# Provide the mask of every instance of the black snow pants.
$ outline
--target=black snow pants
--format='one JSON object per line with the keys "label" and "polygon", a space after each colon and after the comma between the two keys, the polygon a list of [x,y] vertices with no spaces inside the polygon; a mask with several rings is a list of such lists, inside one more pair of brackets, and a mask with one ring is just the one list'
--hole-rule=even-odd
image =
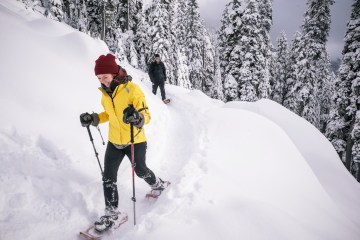
{"label": "black snow pants", "polygon": [[160,87],[160,89],[162,100],[165,100],[166,99],[165,88],[165,82],[163,81],[158,81],[160,82],[154,81],[152,87],[152,91],[154,95],[156,95],[158,87]]}
{"label": "black snow pants", "polygon": [[[107,147],[105,154],[104,164],[103,187],[106,207],[114,208],[118,208],[118,202],[117,177],[117,173],[120,165],[125,155],[129,158],[131,163],[131,144],[123,149],[119,149],[114,146],[111,142],[108,142]],[[150,185],[155,184],[156,178],[154,174],[146,165],[146,156],[147,142],[140,143],[134,144],[134,152],[135,172],[138,177],[142,178]]]}

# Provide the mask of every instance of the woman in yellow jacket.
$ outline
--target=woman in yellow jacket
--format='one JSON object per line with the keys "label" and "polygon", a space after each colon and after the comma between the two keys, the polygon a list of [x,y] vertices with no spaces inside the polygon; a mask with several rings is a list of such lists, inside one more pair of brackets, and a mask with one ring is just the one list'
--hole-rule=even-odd
{"label": "woman in yellow jacket", "polygon": [[105,55],[101,55],[95,62],[94,72],[101,84],[100,90],[102,93],[102,104],[105,111],[98,114],[94,113],[92,114],[84,113],[80,115],[80,120],[83,127],[91,125],[96,126],[100,123],[109,122],[109,137],[104,160],[103,186],[105,201],[105,215],[100,218],[100,221],[95,222],[95,229],[100,232],[112,227],[116,221],[119,213],[118,208],[117,171],[125,155],[131,160],[131,155],[130,122],[135,126],[134,135],[134,152],[135,172],[137,176],[144,179],[150,186],[152,190],[157,190],[159,194],[166,187],[163,181],[154,174],[146,165],[146,152],[147,146],[146,137],[144,132],[143,125],[149,123],[151,116],[143,93],[139,86],[130,81],[131,77],[127,75],[125,70],[116,64],[114,55],[109,54]]}

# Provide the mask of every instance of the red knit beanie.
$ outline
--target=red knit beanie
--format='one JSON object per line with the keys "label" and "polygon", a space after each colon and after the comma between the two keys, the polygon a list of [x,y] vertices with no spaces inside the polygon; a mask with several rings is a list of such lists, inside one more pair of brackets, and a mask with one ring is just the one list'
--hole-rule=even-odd
{"label": "red knit beanie", "polygon": [[115,61],[115,56],[111,55],[113,54],[108,54],[105,56],[106,55],[102,55],[95,61],[95,65],[94,72],[95,70],[95,75],[104,74],[117,74],[119,70],[119,68],[116,62]]}

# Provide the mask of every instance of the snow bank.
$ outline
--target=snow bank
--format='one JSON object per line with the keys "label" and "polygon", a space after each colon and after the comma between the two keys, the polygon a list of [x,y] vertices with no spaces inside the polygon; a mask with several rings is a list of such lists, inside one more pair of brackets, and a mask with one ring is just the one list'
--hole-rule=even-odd
{"label": "snow bank", "polygon": [[[118,174],[119,202],[121,210],[129,213],[130,221],[105,239],[221,239],[339,239],[356,240],[360,234],[360,220],[358,215],[360,204],[360,187],[342,165],[330,143],[311,125],[282,107],[268,100],[251,103],[232,102],[226,104],[209,98],[199,91],[192,91],[174,86],[166,86],[167,92],[172,101],[170,105],[164,105],[158,96],[153,96],[147,74],[121,63],[144,91],[152,114],[152,122],[145,128],[148,139],[147,165],[158,175],[173,182],[171,186],[158,201],[152,203],[145,200],[144,196],[149,187],[140,179],[136,179],[137,209],[137,227],[132,226],[131,178],[130,163],[124,160]],[[103,202],[101,176],[87,133],[79,124],[79,114],[85,111],[101,112],[99,85],[93,73],[94,61],[99,55],[109,52],[103,42],[91,38],[60,23],[49,20],[27,10],[18,2],[3,0],[0,4],[1,37],[0,42],[0,69],[2,82],[0,108],[3,116],[0,120],[0,158],[2,166],[0,170],[0,239],[77,239],[80,231],[97,219],[103,210]],[[96,130],[91,128],[102,160],[105,149]],[[107,126],[102,124],[101,129],[106,139]]]}
{"label": "snow bank", "polygon": [[[232,102],[226,105],[227,108],[238,109],[245,109],[261,115],[276,123],[281,129],[285,131],[297,148],[313,172],[324,189],[331,197],[345,214],[354,222],[360,222],[360,215],[356,213],[360,212],[359,195],[360,186],[344,167],[331,143],[311,124],[302,118],[297,117],[297,115],[276,103],[268,100],[262,100],[256,103]],[[348,186],[354,186],[349,188]]]}
{"label": "snow bank", "polygon": [[[11,132],[0,132],[1,155],[0,182],[1,189],[0,208],[1,212],[0,217],[1,239],[57,239],[52,237],[55,234],[62,236],[62,229],[69,224],[75,224],[74,214],[76,216],[76,220],[80,220],[81,213],[88,212],[92,212],[86,206],[82,191],[91,184],[91,180],[80,174],[75,169],[71,167],[70,158],[56,147],[50,140],[40,136],[36,138],[19,135],[15,130]],[[85,221],[86,217],[81,220]]]}

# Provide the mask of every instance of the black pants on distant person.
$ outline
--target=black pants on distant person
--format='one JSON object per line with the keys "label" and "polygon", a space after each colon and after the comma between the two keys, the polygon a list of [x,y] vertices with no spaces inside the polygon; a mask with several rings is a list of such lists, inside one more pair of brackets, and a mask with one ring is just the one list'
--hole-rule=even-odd
{"label": "black pants on distant person", "polygon": [[165,88],[165,82],[163,81],[159,81],[161,82],[153,82],[152,89],[153,94],[156,95],[158,87],[160,87],[161,94],[162,100],[165,100],[166,99]]}
{"label": "black pants on distant person", "polygon": [[[131,145],[121,149],[116,148],[111,142],[108,142],[107,147],[105,154],[104,164],[103,187],[106,207],[114,208],[118,208],[118,202],[117,177],[117,173],[120,165],[125,155],[129,158],[131,163]],[[146,165],[146,156],[147,142],[140,143],[134,144],[134,152],[135,172],[138,177],[142,178],[150,185],[155,184],[156,178],[154,174]]]}

